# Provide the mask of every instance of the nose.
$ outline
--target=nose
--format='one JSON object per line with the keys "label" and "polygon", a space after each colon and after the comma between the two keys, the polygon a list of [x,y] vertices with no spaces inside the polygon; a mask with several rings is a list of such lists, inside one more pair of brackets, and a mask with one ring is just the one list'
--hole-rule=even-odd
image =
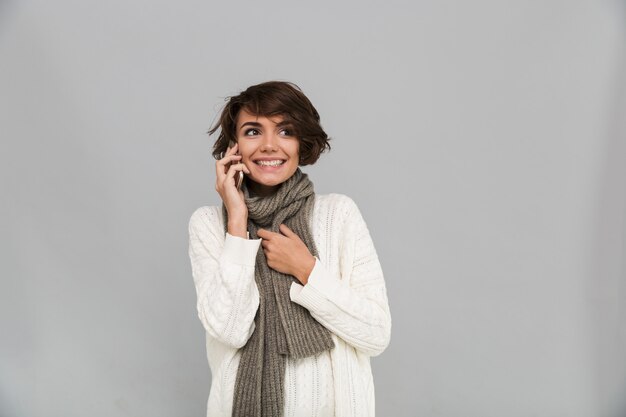
{"label": "nose", "polygon": [[278,138],[276,134],[272,133],[267,133],[267,134],[263,136],[263,140],[261,146],[261,151],[267,152],[276,151],[278,147]]}

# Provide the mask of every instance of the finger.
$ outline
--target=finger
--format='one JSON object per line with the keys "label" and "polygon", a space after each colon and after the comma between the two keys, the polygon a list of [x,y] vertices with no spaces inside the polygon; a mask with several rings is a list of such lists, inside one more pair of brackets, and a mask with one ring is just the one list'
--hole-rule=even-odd
{"label": "finger", "polygon": [[280,224],[279,229],[281,233],[287,237],[292,238],[290,237],[298,236],[285,224]]}
{"label": "finger", "polygon": [[238,144],[236,141],[232,147],[228,146],[227,150],[225,154],[225,156],[231,155],[236,153],[238,148]]}
{"label": "finger", "polygon": [[239,155],[229,155],[231,156],[227,156],[220,160],[216,161],[216,172],[218,175],[221,174],[226,174],[231,164],[235,164],[239,162],[240,161],[242,157]]}
{"label": "finger", "polygon": [[242,163],[238,163],[236,164],[230,165],[226,174],[226,175],[225,181],[229,181],[231,178],[233,182],[235,185],[234,178],[238,171],[244,171],[245,173],[246,166]]}
{"label": "finger", "polygon": [[238,160],[239,160],[243,157],[240,155],[234,154],[232,155],[228,155],[223,157],[223,158],[216,161],[216,164],[221,165],[225,165],[231,162]]}
{"label": "finger", "polygon": [[[243,171],[245,166],[240,163],[230,165],[225,173],[218,168],[216,176],[216,189],[219,192],[224,190],[230,187],[235,187],[236,183],[234,177],[238,171]],[[236,191],[241,191],[240,189]]]}
{"label": "finger", "polygon": [[224,160],[224,158],[234,155],[237,155],[238,153],[238,145],[236,142],[232,147],[228,146],[225,152],[222,152],[221,157],[220,156],[219,160]]}
{"label": "finger", "polygon": [[220,152],[219,157],[215,158],[219,160],[224,158],[224,157],[229,155],[231,148],[228,144],[227,147],[225,151]]}
{"label": "finger", "polygon": [[273,256],[272,248],[271,247],[272,243],[271,242],[264,239],[263,238],[261,245],[265,253],[266,259],[270,260]]}
{"label": "finger", "polygon": [[216,175],[219,181],[219,182],[223,182],[224,176],[227,172],[227,165],[233,162],[240,160],[242,157],[239,155],[228,155],[221,159],[216,161]]}
{"label": "finger", "polygon": [[[236,188],[235,176],[238,172],[243,170],[243,164],[234,164],[229,166],[226,173],[221,175],[217,180],[220,188],[224,190],[231,187]],[[238,192],[243,190],[239,189]]]}
{"label": "finger", "polygon": [[268,240],[275,238],[277,235],[280,236],[279,234],[275,233],[265,229],[258,229],[257,231],[257,235],[263,239]]}
{"label": "finger", "polygon": [[241,170],[245,173],[250,175],[250,171],[248,167],[247,167],[240,159],[238,163],[235,163],[235,161],[233,161],[233,164],[227,167],[230,168],[230,166],[235,166],[236,168],[236,170]]}

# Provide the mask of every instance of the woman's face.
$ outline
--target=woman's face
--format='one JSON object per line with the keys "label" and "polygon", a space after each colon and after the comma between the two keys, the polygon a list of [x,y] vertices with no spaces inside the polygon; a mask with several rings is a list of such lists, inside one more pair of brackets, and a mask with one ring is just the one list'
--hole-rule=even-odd
{"label": "woman's face", "polygon": [[236,121],[237,130],[238,152],[242,157],[242,161],[250,171],[248,178],[253,181],[248,183],[249,187],[256,195],[268,195],[274,192],[277,187],[293,175],[299,166],[299,139],[293,135],[291,126],[284,124],[282,116],[274,116],[270,118],[254,115],[241,108]]}

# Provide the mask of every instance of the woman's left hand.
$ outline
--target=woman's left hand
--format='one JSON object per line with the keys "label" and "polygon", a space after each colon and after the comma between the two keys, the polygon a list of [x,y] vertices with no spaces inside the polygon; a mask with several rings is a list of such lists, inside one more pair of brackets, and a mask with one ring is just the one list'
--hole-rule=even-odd
{"label": "woman's left hand", "polygon": [[298,279],[302,285],[306,284],[309,276],[315,264],[315,259],[312,255],[307,247],[297,234],[296,234],[284,224],[279,225],[280,233],[276,233],[263,229],[258,229],[257,234],[262,240],[262,244],[269,267],[282,273],[292,275]]}

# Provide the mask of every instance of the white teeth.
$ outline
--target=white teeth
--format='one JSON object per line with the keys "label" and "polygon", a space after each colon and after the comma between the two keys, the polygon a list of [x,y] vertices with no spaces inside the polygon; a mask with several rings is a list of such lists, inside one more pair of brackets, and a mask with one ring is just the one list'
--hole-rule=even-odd
{"label": "white teeth", "polygon": [[282,165],[284,161],[282,160],[273,160],[269,161],[267,160],[257,160],[256,163],[263,166],[275,166]]}

